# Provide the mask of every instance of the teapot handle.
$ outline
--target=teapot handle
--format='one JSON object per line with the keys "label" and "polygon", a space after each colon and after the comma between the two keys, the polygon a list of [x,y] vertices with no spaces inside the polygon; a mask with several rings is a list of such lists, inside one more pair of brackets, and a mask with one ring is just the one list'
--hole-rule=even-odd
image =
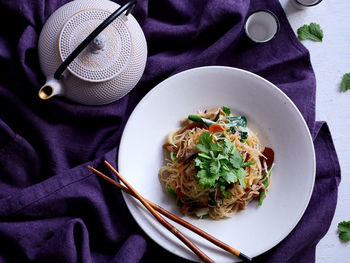
{"label": "teapot handle", "polygon": [[136,4],[137,0],[131,0],[124,5],[120,7],[114,12],[106,19],[89,35],[83,40],[83,42],[79,44],[76,48],[62,63],[58,68],[54,74],[54,78],[58,80],[62,78],[62,74],[73,60],[89,45],[89,43],[111,23],[118,17],[126,10],[125,16],[126,15],[127,16],[132,10]]}

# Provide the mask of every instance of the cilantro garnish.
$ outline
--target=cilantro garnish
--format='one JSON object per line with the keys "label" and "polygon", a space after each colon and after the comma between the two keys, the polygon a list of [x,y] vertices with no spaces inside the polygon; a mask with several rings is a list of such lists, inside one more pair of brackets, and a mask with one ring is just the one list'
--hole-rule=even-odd
{"label": "cilantro garnish", "polygon": [[306,24],[298,29],[297,31],[298,37],[300,40],[304,40],[308,39],[319,42],[322,42],[323,36],[323,31],[320,26],[319,24],[314,23],[310,23],[310,25],[306,25]]}
{"label": "cilantro garnish", "polygon": [[246,174],[244,169],[240,166],[243,164],[243,156],[227,138],[221,139],[217,142],[213,142],[213,136],[208,132],[204,132],[199,137],[199,142],[196,146],[199,151],[198,157],[195,158],[195,166],[198,170],[197,177],[199,180],[199,186],[203,189],[211,187],[219,187],[225,198],[229,197],[229,193],[225,191],[225,186],[238,181],[242,187],[245,187],[245,178]]}
{"label": "cilantro garnish", "polygon": [[338,228],[339,238],[344,241],[346,242],[350,241],[350,221],[343,221],[338,224]]}
{"label": "cilantro garnish", "polygon": [[346,92],[344,91],[350,90],[350,73],[348,73],[344,74],[344,75],[341,82],[341,91]]}
{"label": "cilantro garnish", "polygon": [[224,106],[222,108],[223,111],[227,116],[230,115],[231,111],[228,107]]}

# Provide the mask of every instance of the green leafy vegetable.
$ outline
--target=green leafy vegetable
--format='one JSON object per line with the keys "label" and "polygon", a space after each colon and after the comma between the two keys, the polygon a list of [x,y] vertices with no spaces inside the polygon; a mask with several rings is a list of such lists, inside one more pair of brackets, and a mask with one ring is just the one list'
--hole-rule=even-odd
{"label": "green leafy vegetable", "polygon": [[223,111],[227,116],[230,115],[231,111],[228,107],[224,106],[222,108]]}
{"label": "green leafy vegetable", "polygon": [[238,150],[235,149],[235,150],[231,156],[231,159],[230,157],[229,161],[232,166],[233,167],[237,169],[239,169],[241,167],[243,160],[241,154]]}
{"label": "green leafy vegetable", "polygon": [[248,137],[247,121],[246,117],[242,116],[236,116],[234,117],[227,117],[225,118],[229,120],[228,126],[232,133],[236,133],[236,129],[239,133],[242,140],[247,139]]}
{"label": "green leafy vegetable", "polygon": [[348,73],[344,74],[344,75],[341,82],[341,91],[346,92],[344,91],[350,90],[350,73]]}
{"label": "green leafy vegetable", "polygon": [[[213,137],[209,132],[205,132],[201,134],[199,138],[199,144],[196,145],[197,149],[201,152],[206,153],[204,154],[210,155],[210,152],[213,152],[215,155],[218,149],[219,148],[217,144],[212,142],[213,138]],[[210,158],[210,156],[207,157]]]}
{"label": "green leafy vegetable", "polygon": [[346,242],[350,241],[350,221],[343,221],[338,224],[338,228],[339,238],[344,241]]}
{"label": "green leafy vegetable", "polygon": [[243,156],[228,139],[221,139],[217,142],[213,142],[213,136],[208,132],[203,132],[199,138],[199,142],[196,146],[200,153],[198,155],[195,159],[195,166],[198,170],[197,177],[199,180],[199,186],[203,189],[211,187],[220,187],[224,196],[228,196],[228,193],[222,189],[227,185],[238,181],[245,188],[245,178],[246,174],[244,169],[240,167],[243,163]]}
{"label": "green leafy vegetable", "polygon": [[300,40],[304,40],[308,39],[319,42],[322,42],[323,36],[323,31],[320,26],[319,24],[314,23],[310,23],[310,25],[306,25],[306,24],[298,29],[297,31],[298,35],[298,37]]}

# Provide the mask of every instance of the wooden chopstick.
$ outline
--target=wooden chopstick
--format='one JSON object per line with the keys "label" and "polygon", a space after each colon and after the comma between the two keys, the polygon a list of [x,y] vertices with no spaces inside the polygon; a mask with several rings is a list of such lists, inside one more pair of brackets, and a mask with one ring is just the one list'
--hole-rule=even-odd
{"label": "wooden chopstick", "polygon": [[[221,248],[246,261],[251,261],[251,258],[242,253],[236,249],[221,241],[195,226],[184,220],[171,213],[160,206],[149,201],[145,199],[153,208],[165,216],[174,221],[180,224],[190,230],[199,235]],[[136,198],[136,196],[126,187],[94,168],[90,166],[87,168],[105,180],[116,186],[122,190]]]}
{"label": "wooden chopstick", "polygon": [[153,208],[150,205],[119,173],[106,161],[105,162],[106,164],[112,171],[128,188],[135,196],[152,214],[157,220],[160,223],[178,238],[188,247],[200,258],[206,262],[210,263],[214,263],[214,261],[210,258],[202,251],[191,241],[176,228],[167,221]]}

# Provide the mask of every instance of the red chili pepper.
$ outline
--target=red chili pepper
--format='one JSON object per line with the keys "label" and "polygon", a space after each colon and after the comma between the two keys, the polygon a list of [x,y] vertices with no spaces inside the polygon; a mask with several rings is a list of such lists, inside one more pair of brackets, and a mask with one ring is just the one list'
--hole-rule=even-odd
{"label": "red chili pepper", "polygon": [[221,125],[215,124],[213,126],[212,124],[209,128],[209,132],[212,133],[215,131],[224,131],[224,130]]}

